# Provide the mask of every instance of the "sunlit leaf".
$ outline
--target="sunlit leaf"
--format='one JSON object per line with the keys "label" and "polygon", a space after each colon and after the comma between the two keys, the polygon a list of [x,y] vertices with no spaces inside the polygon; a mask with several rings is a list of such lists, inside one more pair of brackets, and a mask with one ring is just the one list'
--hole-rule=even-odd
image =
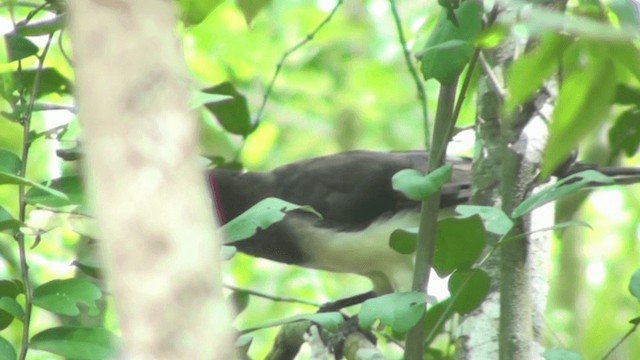
{"label": "sunlit leaf", "polygon": [[509,112],[516,106],[528,100],[540,87],[544,81],[552,75],[560,63],[561,57],[571,44],[571,40],[565,36],[555,33],[551,33],[542,37],[538,46],[532,51],[523,55],[514,62],[510,67],[507,76],[507,87],[509,91],[509,97],[505,105],[506,111]]}
{"label": "sunlit leaf", "polygon": [[276,198],[267,198],[262,200],[240,215],[227,223],[218,230],[220,233],[224,234],[226,240],[225,244],[229,244],[246,239],[254,235],[258,229],[265,229],[281,220],[285,217],[286,212],[297,210],[302,210],[321,216],[311,208],[307,206],[298,205]]}
{"label": "sunlit leaf", "polygon": [[484,248],[486,240],[486,233],[480,216],[476,215],[466,218],[456,218],[452,217],[443,219],[438,222],[438,227],[436,237],[436,245],[433,260],[433,268],[442,279],[457,269],[467,269],[471,267],[479,256]]}
{"label": "sunlit leaf", "polygon": [[416,169],[405,169],[398,172],[392,177],[392,183],[393,189],[400,191],[409,198],[415,200],[423,200],[425,199],[440,189],[442,185],[450,180],[452,169],[451,164],[447,164],[426,175],[424,175]]}
{"label": "sunlit leaf", "polygon": [[407,292],[405,293],[393,293],[367,300],[363,303],[360,311],[358,315],[358,321],[360,328],[367,329],[371,327],[377,318],[384,324],[391,327],[396,332],[403,333],[407,331],[416,324],[425,312],[426,294],[419,292]]}
{"label": "sunlit leaf", "polygon": [[553,184],[547,186],[527,198],[515,208],[512,214],[512,218],[517,218],[545,204],[563,197],[576,191],[590,184],[610,184],[615,183],[613,179],[595,170],[585,170],[562,179]]}
{"label": "sunlit leaf", "polygon": [[573,73],[565,79],[556,103],[553,116],[550,125],[550,135],[544,152],[541,173],[543,178],[551,174],[555,168],[564,162],[571,151],[577,147],[578,143],[604,120],[614,97],[616,86],[616,77],[611,74],[612,63],[608,60],[598,61],[594,60],[585,70]]}
{"label": "sunlit leaf", "polygon": [[53,280],[38,287],[33,291],[33,304],[37,306],[59,314],[71,316],[76,316],[80,314],[80,310],[77,304],[85,304],[89,309],[89,314],[97,314],[99,310],[96,305],[96,301],[102,297],[102,293],[98,287],[90,281],[78,278],[72,278],[70,279],[59,279]]}
{"label": "sunlit leaf", "polygon": [[114,334],[103,328],[78,327],[65,326],[47,329],[34,335],[29,342],[29,347],[33,349],[45,351],[68,358],[88,360],[101,360],[114,358],[118,353],[117,346],[117,338]]}

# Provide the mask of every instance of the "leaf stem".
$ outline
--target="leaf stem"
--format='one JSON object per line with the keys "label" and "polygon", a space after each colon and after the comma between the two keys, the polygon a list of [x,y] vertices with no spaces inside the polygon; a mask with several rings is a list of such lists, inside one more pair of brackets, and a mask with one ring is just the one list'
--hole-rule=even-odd
{"label": "leaf stem", "polygon": [[[19,250],[19,258],[21,277],[24,286],[25,304],[21,344],[19,360],[25,360],[27,355],[29,342],[30,324],[32,312],[32,290],[28,272],[29,268],[27,260],[27,252],[25,240],[25,235],[22,231],[18,231],[15,236]],[[31,93],[26,111],[21,114],[21,123],[23,127],[23,137],[21,155],[21,166],[19,172],[19,176],[26,177],[28,157],[31,143],[30,136],[30,125],[36,97],[41,80],[41,75],[44,65],[44,61],[48,52],[53,36],[53,34],[49,34],[46,44],[40,56],[38,56],[38,64]],[[25,184],[18,184],[18,190],[19,212],[19,219],[23,224],[26,219],[26,211]],[[19,64],[19,72],[21,68],[21,64]]]}

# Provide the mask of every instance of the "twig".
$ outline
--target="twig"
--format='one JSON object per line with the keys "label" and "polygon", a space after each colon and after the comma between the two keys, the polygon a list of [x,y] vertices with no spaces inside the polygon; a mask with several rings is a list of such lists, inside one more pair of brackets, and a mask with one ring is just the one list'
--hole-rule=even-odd
{"label": "twig", "polygon": [[506,97],[506,93],[490,66],[487,61],[482,51],[481,51],[479,55],[479,60],[483,70],[486,76],[490,86],[492,90],[501,102],[505,102],[504,101]]}
{"label": "twig", "polygon": [[636,322],[635,322],[630,330],[612,347],[602,358],[602,360],[604,360],[608,358],[633,332],[635,332],[640,323]]}
{"label": "twig", "polygon": [[430,139],[431,139],[429,127],[428,108],[426,94],[423,83],[419,76],[417,71],[413,63],[402,28],[401,19],[396,4],[395,0],[389,0],[390,5],[398,36],[402,49],[405,61],[410,74],[414,81],[422,110],[423,120],[425,135],[425,143],[426,151],[429,151],[430,147]]}
{"label": "twig", "polygon": [[[25,295],[25,304],[22,336],[19,360],[25,360],[28,349],[30,322],[32,306],[32,291],[28,271],[29,267],[27,263],[25,237],[23,232],[17,232],[16,237],[19,246],[20,269]],[[38,56],[38,64],[31,93],[28,106],[21,121],[23,128],[23,138],[21,158],[21,166],[19,175],[25,177],[26,175],[27,162],[31,143],[29,140],[30,132],[30,123],[37,93],[41,80],[41,74],[44,66],[44,62],[54,34],[49,34],[46,44],[40,56]],[[19,207],[19,219],[23,224],[26,219],[26,208],[25,187],[22,183],[18,185]]]}
{"label": "twig", "polygon": [[278,302],[282,302],[295,303],[313,306],[316,307],[320,307],[320,305],[316,303],[309,301],[300,299],[285,297],[281,297],[263,293],[258,291],[240,288],[230,285],[224,283],[224,287],[231,290],[239,292],[244,292],[249,294],[255,296],[271,300]]}
{"label": "twig", "polygon": [[338,0],[337,2],[328,15],[320,24],[302,40],[284,53],[276,66],[276,69],[271,79],[263,96],[262,103],[255,118],[253,126],[257,126],[261,119],[270,95],[273,89],[276,80],[287,58],[293,53],[313,39],[316,35],[332,18],[341,4],[343,3],[343,0]]}

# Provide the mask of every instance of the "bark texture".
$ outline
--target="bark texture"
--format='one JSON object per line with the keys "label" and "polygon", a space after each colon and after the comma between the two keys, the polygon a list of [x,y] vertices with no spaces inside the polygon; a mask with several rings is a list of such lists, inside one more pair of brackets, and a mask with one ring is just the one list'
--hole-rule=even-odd
{"label": "bark texture", "polygon": [[221,288],[218,247],[212,222],[213,216],[206,192],[203,173],[196,161],[196,125],[189,113],[188,90],[189,80],[175,31],[176,19],[172,2],[152,0],[70,0],[71,20],[70,24],[81,122],[86,150],[86,181],[103,239],[102,246],[103,256],[122,331],[124,359],[230,359],[232,351],[228,311],[223,301]]}

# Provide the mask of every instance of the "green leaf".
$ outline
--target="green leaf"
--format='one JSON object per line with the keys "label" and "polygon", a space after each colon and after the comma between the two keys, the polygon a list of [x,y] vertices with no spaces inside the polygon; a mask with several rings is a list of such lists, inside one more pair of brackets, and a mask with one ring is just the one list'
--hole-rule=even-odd
{"label": "green leaf", "polygon": [[224,261],[230,260],[237,252],[237,248],[234,246],[226,246],[224,244],[221,248],[221,259]]}
{"label": "green leaf", "polygon": [[213,10],[223,2],[223,0],[180,0],[178,1],[182,16],[182,20],[185,24],[187,26],[198,24],[204,20]]}
{"label": "green leaf", "polygon": [[16,231],[25,224],[16,219],[4,208],[0,205],[0,231],[10,230],[11,234]]}
{"label": "green leaf", "polygon": [[255,234],[258,229],[265,229],[274,224],[282,220],[287,212],[295,210],[302,210],[321,216],[310,207],[298,205],[276,198],[267,198],[262,200],[240,215],[221,227],[218,231],[226,236],[226,245],[249,238]]}
{"label": "green leaf", "polygon": [[87,280],[78,278],[72,278],[70,279],[59,279],[53,280],[38,287],[33,291],[33,304],[56,313],[69,316],[76,316],[80,314],[80,310],[78,304],[85,304],[89,309],[88,313],[91,315],[99,312],[95,302],[102,297],[102,293],[98,287],[93,283]]}
{"label": "green leaf", "polygon": [[395,229],[391,234],[389,240],[389,244],[392,249],[401,254],[411,254],[415,252],[417,244],[417,229],[410,230],[404,229]]}
{"label": "green leaf", "polygon": [[16,25],[16,33],[23,36],[40,36],[52,34],[57,31],[65,27],[67,20],[67,14],[63,13],[52,18],[45,20],[37,22],[22,23]]}
{"label": "green leaf", "polygon": [[240,290],[235,290],[227,297],[227,301],[231,306],[236,316],[246,309],[249,304],[250,300],[250,293],[246,291]]}
{"label": "green leaf", "polygon": [[220,101],[229,100],[233,99],[233,97],[226,95],[214,94],[206,93],[202,91],[196,91],[191,94],[190,101],[190,109],[195,109],[208,104],[212,104]]}
{"label": "green leaf", "polygon": [[421,292],[407,292],[403,293],[393,293],[367,300],[362,305],[358,317],[358,323],[361,329],[366,329],[372,326],[377,318],[384,324],[391,327],[394,331],[402,333],[406,332],[415,325],[425,312],[426,294]]}
{"label": "green leaf", "polygon": [[594,61],[583,71],[576,71],[566,78],[560,91],[550,126],[550,133],[543,157],[541,176],[545,178],[564,162],[571,151],[576,148],[579,142],[602,122],[613,100],[616,87],[616,77],[611,74],[613,64],[610,60]]}
{"label": "green leaf", "polygon": [[625,84],[618,84],[616,88],[615,99],[615,104],[626,105],[633,105],[640,106],[640,88],[632,87]]}
{"label": "green leaf", "polygon": [[51,195],[67,201],[69,200],[67,196],[63,193],[59,191],[43,185],[37,182],[35,182],[26,178],[9,173],[0,170],[0,185],[5,184],[19,184],[23,185],[32,186],[46,192]]}
{"label": "green leaf", "polygon": [[[24,319],[24,311],[22,307],[15,298],[9,297],[0,297],[0,317],[4,318],[6,314],[12,318],[16,318],[21,321],[25,320]],[[9,325],[4,326],[4,320],[2,326],[0,326],[0,330],[5,328]]]}
{"label": "green leaf", "polygon": [[236,0],[236,3],[242,12],[245,18],[246,22],[250,25],[252,21],[256,16],[264,7],[270,3],[270,0]]}
{"label": "green leaf", "polygon": [[320,312],[322,313],[301,314],[283,319],[270,322],[257,326],[248,328],[243,330],[244,333],[252,332],[258,330],[287,324],[300,321],[308,320],[318,324],[322,327],[328,330],[333,331],[337,330],[344,322],[344,318],[342,314],[338,312]]}
{"label": "green leaf", "polygon": [[612,156],[616,156],[623,152],[626,156],[631,157],[637,152],[640,145],[640,108],[634,108],[622,112],[615,120],[613,125],[608,132],[608,138],[611,149]]}
{"label": "green leaf", "polygon": [[7,303],[6,309],[4,309],[4,305],[0,304],[0,330],[4,329],[10,325],[14,317],[18,317],[22,321],[23,316],[17,316],[21,312],[15,312],[15,307],[8,303],[11,299],[15,302],[16,297],[20,292],[20,290],[15,282],[7,280],[0,280],[0,303],[8,302]]}
{"label": "green leaf", "polygon": [[581,360],[582,358],[579,354],[573,351],[567,349],[557,348],[547,349],[543,354],[543,358],[546,360]]}
{"label": "green leaf", "polygon": [[466,269],[470,268],[479,256],[484,248],[486,240],[486,233],[481,219],[479,215],[475,215],[467,218],[457,218],[453,217],[443,219],[438,222],[435,250],[433,260],[433,267],[437,274],[442,278],[446,277],[454,271],[460,269]]}
{"label": "green leaf", "polygon": [[235,134],[245,136],[249,135],[254,129],[251,119],[246,97],[239,92],[230,82],[225,82],[210,88],[201,90],[205,93],[230,96],[232,99],[225,100],[210,104],[204,105],[218,120],[223,127],[228,131]]}
{"label": "green leaf", "polygon": [[585,170],[562,179],[553,184],[547,186],[527,198],[515,208],[512,214],[512,218],[518,218],[536,208],[572,193],[590,184],[613,184],[615,180],[595,170]]}
{"label": "green leaf", "polygon": [[414,169],[405,169],[398,172],[392,177],[392,183],[393,189],[401,192],[406,196],[411,199],[420,201],[425,199],[440,189],[451,177],[452,168],[451,164],[446,164],[426,175]]}
{"label": "green leaf", "polygon": [[459,25],[455,24],[449,20],[447,14],[448,10],[442,10],[434,29],[426,43],[419,57],[421,62],[421,70],[425,80],[434,78],[444,85],[449,85],[464,68],[472,55],[474,46],[472,41],[477,37],[481,29],[482,6],[475,2],[463,2],[455,12]]}
{"label": "green leaf", "polygon": [[511,112],[514,107],[528,100],[540,87],[545,79],[549,78],[556,70],[560,62],[562,55],[572,43],[570,39],[556,33],[552,33],[543,36],[538,46],[532,51],[522,56],[515,61],[508,70],[507,81],[507,87],[510,95],[505,105],[506,112]]}
{"label": "green leaf", "polygon": [[84,259],[82,260],[76,260],[72,261],[71,265],[75,266],[84,274],[95,279],[99,279],[102,278],[102,268],[97,264],[92,262],[88,259]]}
{"label": "green leaf", "polygon": [[[70,80],[69,80],[53,68],[45,68],[40,70],[40,79],[39,86],[36,93],[36,99],[49,94],[56,93],[60,95],[72,95],[73,91],[73,86]],[[14,72],[12,73],[15,89],[29,89],[30,94],[33,87],[35,78],[38,71],[29,69]]]}
{"label": "green leaf", "polygon": [[38,54],[39,49],[34,43],[22,36],[10,33],[10,34],[5,35],[5,42],[7,47],[7,51],[8,61],[15,61],[23,59]]}
{"label": "green leaf", "polygon": [[629,288],[630,293],[640,301],[640,269],[636,269],[633,273],[628,286]]}
{"label": "green leaf", "polygon": [[427,311],[425,317],[425,340],[428,345],[435,339],[435,337],[443,331],[443,328],[447,321],[451,318],[454,313],[452,305],[450,306],[452,300],[449,298],[430,307]]}
{"label": "green leaf", "polygon": [[5,149],[0,149],[0,171],[1,171],[16,175],[18,174],[21,168],[22,163],[20,159],[17,155],[10,151]]}
{"label": "green leaf", "polygon": [[448,284],[449,291],[452,295],[453,305],[453,309],[460,314],[466,314],[471,312],[480,306],[485,299],[489,292],[491,283],[489,275],[484,271],[480,269],[472,269],[470,270],[459,270],[454,272],[449,279]]}
{"label": "green leaf", "polygon": [[513,226],[513,221],[499,208],[489,206],[469,205],[460,205],[455,208],[456,212],[464,217],[468,217],[476,214],[480,216],[484,224],[485,229],[488,231],[498,235],[503,235],[510,231]]}
{"label": "green leaf", "polygon": [[16,351],[11,343],[7,340],[4,337],[0,336],[0,360],[15,360],[17,359],[17,355]]}
{"label": "green leaf", "polygon": [[636,29],[640,26],[640,18],[638,17],[638,13],[637,2],[626,0],[610,0],[607,5],[614,12],[619,21],[621,25]]}
{"label": "green leaf", "polygon": [[27,202],[32,205],[37,204],[52,207],[58,207],[70,205],[82,205],[84,202],[81,177],[77,175],[70,175],[51,180],[47,187],[64,195],[67,199],[64,199],[40,188],[32,188],[27,192],[25,197]]}
{"label": "green leaf", "polygon": [[119,354],[116,346],[117,340],[116,335],[103,328],[93,327],[78,327],[65,326],[47,329],[33,336],[28,344],[31,349],[42,350],[68,358],[88,360],[97,360],[110,359]]}

